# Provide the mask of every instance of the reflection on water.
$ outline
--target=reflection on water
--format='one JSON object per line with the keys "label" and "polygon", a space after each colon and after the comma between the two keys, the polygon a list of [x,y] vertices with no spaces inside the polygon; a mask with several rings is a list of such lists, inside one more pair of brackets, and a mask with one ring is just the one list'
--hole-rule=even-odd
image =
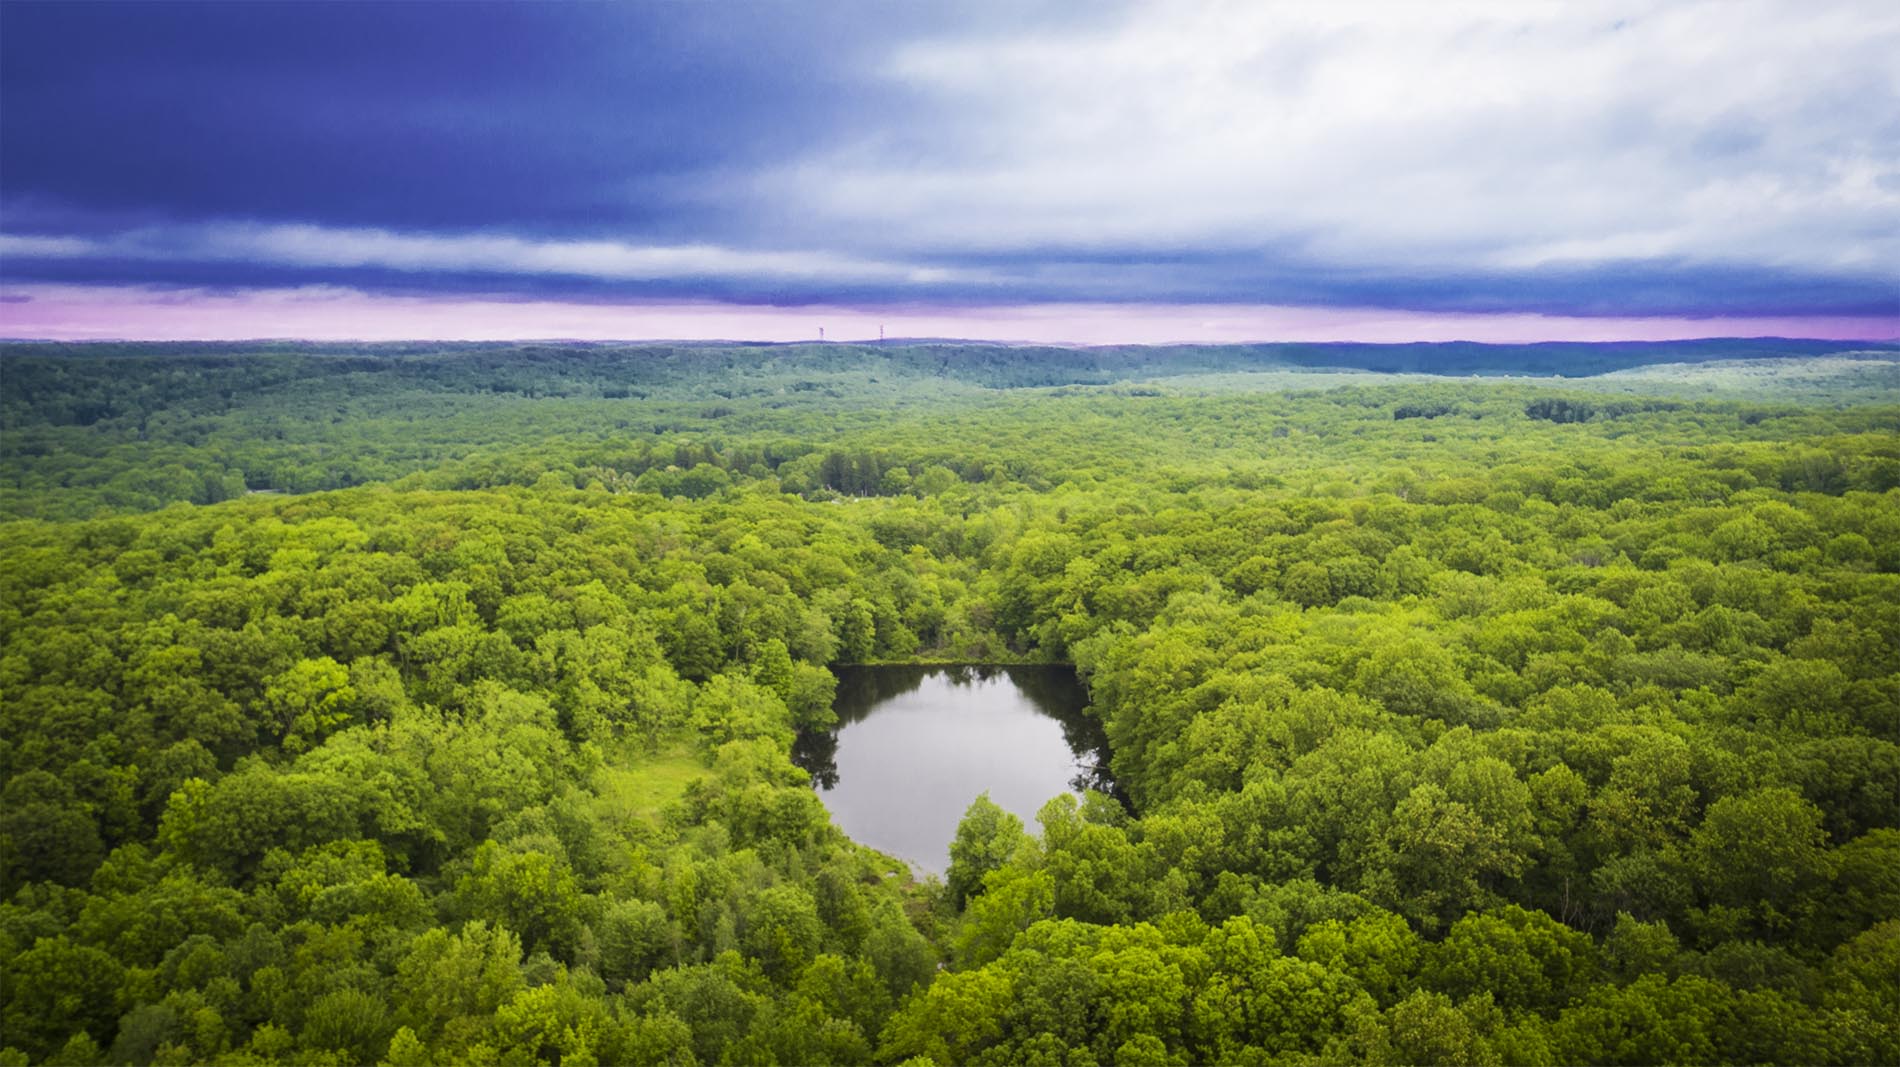
{"label": "reflection on water", "polygon": [[794,749],[793,760],[809,772],[835,822],[853,839],[909,861],[927,872],[944,872],[955,827],[972,800],[987,790],[993,801],[1022,818],[1032,832],[1036,811],[1051,797],[1067,790],[1119,793],[1107,771],[1107,744],[1099,723],[1085,712],[1087,694],[1069,667],[842,667],[835,706],[840,722],[834,731],[801,735]]}

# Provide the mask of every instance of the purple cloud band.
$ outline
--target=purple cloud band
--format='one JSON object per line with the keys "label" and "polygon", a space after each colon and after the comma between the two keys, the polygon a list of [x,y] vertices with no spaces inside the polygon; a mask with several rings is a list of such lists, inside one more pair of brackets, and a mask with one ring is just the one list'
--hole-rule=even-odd
{"label": "purple cloud band", "polygon": [[1184,304],[1043,304],[774,307],[701,302],[615,304],[454,296],[395,296],[325,288],[208,292],[86,286],[15,286],[0,295],[0,338],[60,340],[231,340],[275,338],[318,340],[707,339],[775,341],[826,339],[844,341],[894,337],[939,337],[1064,344],[1163,343],[1472,341],[1502,343],[1553,341],[1659,341],[1717,337],[1791,337],[1833,340],[1900,340],[1900,315],[1873,317],[1570,317],[1529,314],[1436,313],[1380,309]]}

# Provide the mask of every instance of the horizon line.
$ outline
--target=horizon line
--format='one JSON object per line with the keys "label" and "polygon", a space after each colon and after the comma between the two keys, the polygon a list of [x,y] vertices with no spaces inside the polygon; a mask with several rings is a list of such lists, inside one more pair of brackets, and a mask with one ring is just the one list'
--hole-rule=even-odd
{"label": "horizon line", "polygon": [[1500,341],[1458,337],[1414,340],[1290,339],[1108,341],[1017,340],[982,337],[933,336],[837,339],[753,339],[718,337],[588,337],[536,336],[500,337],[313,337],[293,335],[242,337],[102,337],[0,336],[0,345],[51,344],[84,346],[120,344],[191,345],[303,344],[308,345],[496,345],[527,344],[608,346],[625,345],[672,345],[748,347],[802,345],[872,347],[976,344],[1003,347],[1032,347],[1078,349],[1104,348],[1237,347],[1272,345],[1355,345],[1373,347],[1401,347],[1415,345],[1474,345],[1488,347],[1529,347],[1543,345],[1617,345],[1640,344],[1673,345],[1713,342],[1784,342],[1862,344],[1900,347],[1900,335],[1884,337],[1852,337],[1772,333],[1768,334],[1717,334],[1650,339],[1640,338],[1597,340],[1546,339],[1531,341]]}

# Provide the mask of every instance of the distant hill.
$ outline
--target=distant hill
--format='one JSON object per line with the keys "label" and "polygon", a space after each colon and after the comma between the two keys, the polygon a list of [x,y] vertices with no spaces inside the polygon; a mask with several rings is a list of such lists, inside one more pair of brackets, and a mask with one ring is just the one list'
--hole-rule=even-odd
{"label": "distant hill", "polygon": [[419,379],[454,378],[488,369],[514,372],[529,364],[576,382],[595,378],[618,385],[662,387],[735,371],[778,377],[846,374],[884,380],[947,379],[990,389],[1108,384],[1178,376],[1298,369],[1332,369],[1455,376],[1527,375],[1580,378],[1650,366],[1804,358],[1844,354],[1900,355],[1900,344],[1758,338],[1658,342],[1495,344],[1463,342],[1400,344],[1322,343],[1072,347],[944,340],[758,344],[723,342],[434,342],[322,343],[291,341],[211,342],[3,343],[0,358],[69,357],[81,359],[163,357],[214,366],[252,355],[289,355],[350,362],[352,371],[389,371]]}

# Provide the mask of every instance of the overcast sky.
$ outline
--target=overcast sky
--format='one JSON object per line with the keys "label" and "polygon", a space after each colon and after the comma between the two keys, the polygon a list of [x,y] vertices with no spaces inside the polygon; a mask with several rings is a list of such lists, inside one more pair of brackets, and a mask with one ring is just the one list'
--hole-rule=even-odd
{"label": "overcast sky", "polygon": [[1900,337],[1900,5],[1886,3],[1455,4],[840,4],[719,2],[634,4],[2,4],[0,24],[0,335],[62,337],[794,337],[934,334],[1030,340],[1533,339],[1761,335]]}

